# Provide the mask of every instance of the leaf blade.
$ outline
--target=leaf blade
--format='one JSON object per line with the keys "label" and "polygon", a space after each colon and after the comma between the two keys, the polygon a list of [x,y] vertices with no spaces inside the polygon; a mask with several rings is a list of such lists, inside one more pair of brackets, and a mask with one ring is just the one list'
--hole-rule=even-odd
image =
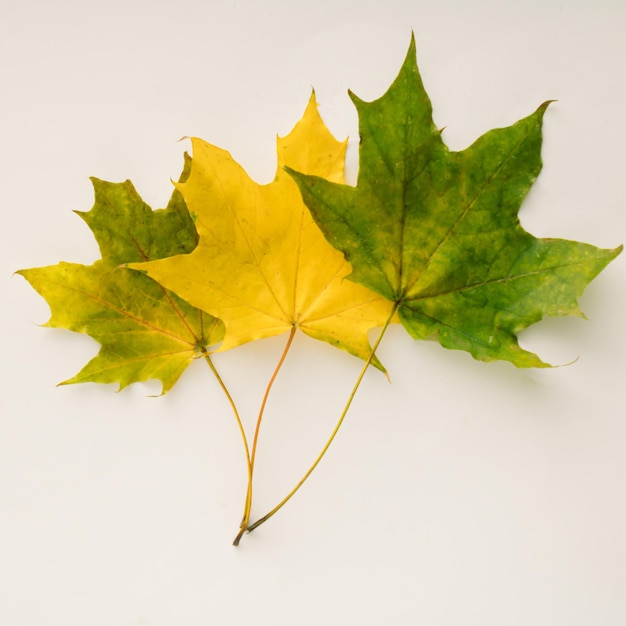
{"label": "leaf blade", "polygon": [[352,96],[358,110],[361,138],[359,178],[354,188],[290,170],[315,220],[331,244],[341,250],[354,269],[349,279],[362,284],[398,304],[400,321],[414,338],[437,338],[444,347],[466,350],[479,360],[508,360],[520,367],[546,367],[539,357],[520,348],[516,333],[545,316],[580,314],[577,301],[584,288],[622,249],[604,250],[576,242],[537,239],[522,228],[516,213],[541,169],[542,118],[550,102],[544,103],[532,114],[509,127],[487,132],[463,152],[449,152],[432,120],[432,108],[418,73],[413,39],[407,57],[395,81],[381,98],[369,103]]}
{"label": "leaf blade", "polygon": [[195,246],[196,234],[184,203],[178,192],[174,192],[166,209],[154,211],[144,203],[130,182],[114,183],[93,179],[95,202],[91,211],[79,214],[93,232],[103,257],[90,266],[62,262],[57,265],[18,271],[49,304],[52,315],[45,325],[87,334],[100,343],[99,353],[75,375],[60,384],[84,382],[118,383],[120,390],[132,383],[155,379],[161,381],[163,394],[171,389],[190,362],[210,346],[218,343],[223,335],[223,327],[217,319],[193,307],[145,275],[119,266],[125,262],[159,256]]}
{"label": "leaf blade", "polygon": [[285,166],[298,165],[329,180],[342,181],[346,144],[335,139],[320,119],[314,93],[302,118],[288,135],[277,140],[278,165],[275,180],[263,186],[252,180],[228,152],[199,139],[192,139],[193,164],[189,179],[177,186],[196,218],[199,243],[192,253],[149,263],[134,263],[130,267],[142,270],[196,306],[222,319],[227,327],[221,349],[226,350],[250,341],[283,333],[295,326],[312,337],[326,341],[363,359],[367,359],[370,349],[367,332],[372,327],[382,325],[392,307],[389,303],[365,288],[344,280],[350,269],[343,256],[327,243],[303,203],[297,187],[284,170]]}

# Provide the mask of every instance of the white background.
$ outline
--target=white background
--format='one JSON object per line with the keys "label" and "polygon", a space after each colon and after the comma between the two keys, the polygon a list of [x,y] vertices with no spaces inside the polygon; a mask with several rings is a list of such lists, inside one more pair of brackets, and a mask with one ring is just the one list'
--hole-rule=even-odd
{"label": "white background", "polygon": [[[507,364],[485,364],[430,343],[416,343],[398,327],[388,334],[379,353],[393,380],[370,371],[336,442],[305,488],[273,520],[232,548],[243,503],[246,470],[234,421],[205,364],[196,362],[167,397],[153,398],[158,385],[134,385],[118,395],[113,385],[54,386],[76,372],[98,349],[91,339],[65,331],[38,328],[49,316],[47,305],[14,270],[64,261],[91,263],[99,254],[87,227],[71,210],[89,210],[93,201],[89,175],[118,182],[130,177],[151,206],[164,206],[182,163],[182,135],[197,135],[230,150],[258,182],[273,178],[275,134],[286,135],[303,111],[314,85],[325,120],[339,139],[349,135],[352,178],[357,168],[357,119],[346,89],[368,100],[380,96],[397,74],[414,29],[421,72],[449,146],[460,150],[487,129],[512,123],[548,99],[558,99],[545,116],[544,170],[521,211],[522,222],[535,235],[571,238],[610,248],[626,241],[626,5],[620,1],[399,1],[108,0],[0,1],[0,290],[2,294],[0,333],[0,623],[12,626],[95,626],[393,624],[452,626],[623,626],[626,622],[626,429],[625,372],[626,256],[619,257],[589,288],[581,302],[589,319],[547,320],[524,333],[523,343],[553,363],[578,362],[548,371],[520,371]],[[274,505],[306,469],[335,422],[359,370],[357,359],[300,336],[275,387],[262,434],[254,512],[258,516]],[[285,341],[282,336],[219,355],[215,358],[251,427],[264,386]]]}

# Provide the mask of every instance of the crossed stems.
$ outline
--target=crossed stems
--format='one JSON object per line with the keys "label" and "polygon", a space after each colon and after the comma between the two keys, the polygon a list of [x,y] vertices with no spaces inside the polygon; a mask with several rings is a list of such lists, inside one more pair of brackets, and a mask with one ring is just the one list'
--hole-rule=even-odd
{"label": "crossed stems", "polygon": [[261,424],[270,392],[292,344],[296,330],[296,325],[292,327],[287,341],[280,358],[268,383],[257,418],[251,451],[239,414],[232,398],[211,360],[208,354],[204,355],[220,386],[226,395],[234,413],[244,446],[246,456],[248,481],[243,516],[238,533],[232,544],[238,546],[242,537],[245,532],[250,532],[268,520],[290,500],[313,472],[329,448],[338,432],[349,410],[355,396],[368,368],[371,364],[384,335],[397,309],[397,302],[384,324],[359,374],[341,414],[328,440],[311,466],[291,491],[271,510],[252,524],[250,522],[253,492],[252,491],[254,466]]}
{"label": "crossed stems", "polygon": [[[275,369],[268,383],[261,405],[255,428],[251,454],[249,455],[248,470],[248,481],[246,498],[243,517],[240,527],[240,531],[233,541],[233,545],[238,546],[243,533],[247,530],[250,518],[252,502],[252,481],[257,447],[261,424],[267,402],[271,389],[291,347],[296,331],[295,324],[291,329],[287,342]],[[247,442],[244,442],[245,446],[247,450]]]}

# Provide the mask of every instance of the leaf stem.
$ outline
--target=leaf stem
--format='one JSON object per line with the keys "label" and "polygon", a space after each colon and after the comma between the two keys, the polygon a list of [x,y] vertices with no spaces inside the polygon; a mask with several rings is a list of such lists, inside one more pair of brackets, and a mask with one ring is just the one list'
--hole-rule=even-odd
{"label": "leaf stem", "polygon": [[247,529],[250,518],[252,502],[252,485],[257,446],[259,437],[260,429],[265,409],[269,396],[271,390],[277,376],[285,360],[294,339],[297,328],[294,324],[291,329],[287,342],[266,388],[257,419],[249,462],[248,484],[243,516],[239,532],[233,541],[233,545],[238,546],[242,536]]}
{"label": "leaf stem", "polygon": [[286,504],[295,494],[313,472],[329,448],[338,432],[347,414],[365,374],[373,359],[381,341],[398,307],[398,303],[395,303],[389,316],[385,322],[377,339],[355,383],[338,421],[325,445],[311,466],[296,485],[272,510],[242,531],[246,530],[250,532],[268,520]]}
{"label": "leaf stem", "polygon": [[229,391],[207,352],[203,350],[202,354],[208,364],[218,383],[225,395],[233,411],[242,440],[244,448],[246,459],[248,482],[249,485],[252,480],[252,467],[251,456],[245,431],[236,405]]}

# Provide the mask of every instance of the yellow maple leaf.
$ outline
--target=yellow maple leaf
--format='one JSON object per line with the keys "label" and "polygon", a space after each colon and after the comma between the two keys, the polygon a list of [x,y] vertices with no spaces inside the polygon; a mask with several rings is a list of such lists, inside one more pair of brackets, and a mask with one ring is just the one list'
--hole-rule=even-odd
{"label": "yellow maple leaf", "polygon": [[302,201],[298,187],[284,170],[284,166],[342,183],[347,142],[338,142],[320,119],[314,93],[302,118],[288,135],[277,139],[278,165],[275,180],[263,186],[252,180],[228,152],[196,138],[192,139],[193,154],[191,173],[186,182],[176,184],[194,218],[199,237],[199,244],[191,253],[145,263],[133,263],[128,266],[142,271],[193,305],[221,319],[226,327],[221,349],[226,350],[254,340],[273,336],[297,328],[310,336],[341,348],[365,360],[372,351],[367,336],[368,329],[384,325],[393,305],[366,288],[344,279],[352,270],[345,257],[327,242]]}

